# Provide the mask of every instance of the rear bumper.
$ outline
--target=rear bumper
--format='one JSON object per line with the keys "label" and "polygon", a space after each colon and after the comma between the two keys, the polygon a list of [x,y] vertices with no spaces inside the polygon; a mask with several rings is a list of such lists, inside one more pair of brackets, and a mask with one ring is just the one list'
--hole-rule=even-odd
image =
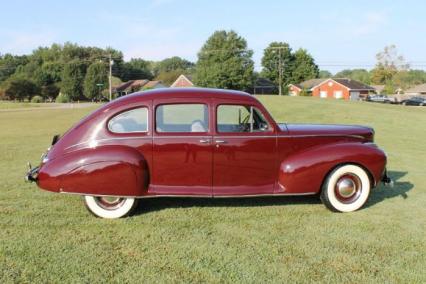
{"label": "rear bumper", "polygon": [[34,167],[36,168],[30,168],[30,169],[25,176],[25,180],[28,182],[37,182],[38,175],[39,169],[39,167]]}

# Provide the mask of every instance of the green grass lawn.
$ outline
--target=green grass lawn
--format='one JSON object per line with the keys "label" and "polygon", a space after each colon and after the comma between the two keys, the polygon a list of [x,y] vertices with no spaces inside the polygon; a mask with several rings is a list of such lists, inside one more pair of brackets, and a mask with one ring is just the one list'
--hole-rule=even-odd
{"label": "green grass lawn", "polygon": [[26,161],[38,161],[54,134],[63,132],[93,109],[45,109],[15,112],[0,112],[0,283],[19,282],[202,282],[338,282],[361,283],[367,282],[408,283],[426,283],[426,108],[302,98],[265,96],[260,98],[279,122],[343,123],[369,125],[376,129],[376,143],[388,153],[388,169],[397,182],[392,190],[381,186],[374,190],[366,207],[354,213],[341,214],[329,212],[315,197],[297,197],[211,200],[189,199],[155,199],[143,200],[136,215],[126,219],[106,220],[95,218],[87,212],[78,196],[54,194],[38,190],[34,184],[25,184],[23,180]]}

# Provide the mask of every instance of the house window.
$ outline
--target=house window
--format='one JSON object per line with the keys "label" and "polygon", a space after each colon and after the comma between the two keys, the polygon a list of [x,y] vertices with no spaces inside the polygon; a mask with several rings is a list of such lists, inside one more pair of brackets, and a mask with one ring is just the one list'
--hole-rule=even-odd
{"label": "house window", "polygon": [[327,98],[328,96],[328,92],[326,91],[320,91],[320,98]]}
{"label": "house window", "polygon": [[140,108],[134,109],[120,113],[108,121],[108,128],[111,132],[118,133],[146,132],[148,131],[148,110],[145,106]]}
{"label": "house window", "polygon": [[156,132],[198,132],[200,133],[208,131],[208,109],[207,105],[203,104],[169,104],[165,105],[161,105],[156,108]]}
{"label": "house window", "polygon": [[342,99],[343,97],[343,92],[341,91],[334,91],[334,97],[337,99]]}

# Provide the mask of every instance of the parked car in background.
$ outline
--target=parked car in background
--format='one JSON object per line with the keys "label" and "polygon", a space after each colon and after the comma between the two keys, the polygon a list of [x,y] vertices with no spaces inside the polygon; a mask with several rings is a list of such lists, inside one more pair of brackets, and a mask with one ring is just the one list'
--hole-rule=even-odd
{"label": "parked car in background", "polygon": [[361,208],[366,202],[372,189],[382,181],[386,183],[391,182],[385,169],[387,159],[385,153],[374,144],[374,130],[370,127],[343,125],[328,125],[276,123],[266,109],[255,97],[243,92],[213,89],[189,88],[174,88],[148,91],[125,96],[106,104],[82,120],[60,138],[56,137],[38,167],[30,170],[27,175],[27,180],[36,182],[38,186],[47,191],[83,195],[86,206],[94,215],[105,218],[116,218],[125,216],[135,208],[138,199],[152,197],[234,197],[308,195],[320,194],[325,206],[334,211],[350,212]]}
{"label": "parked car in background", "polygon": [[426,98],[422,97],[412,97],[412,98],[405,100],[401,101],[401,104],[404,105],[421,106],[426,106]]}
{"label": "parked car in background", "polygon": [[385,103],[393,103],[395,102],[394,99],[389,98],[387,95],[368,95],[366,99],[366,101],[372,102]]}

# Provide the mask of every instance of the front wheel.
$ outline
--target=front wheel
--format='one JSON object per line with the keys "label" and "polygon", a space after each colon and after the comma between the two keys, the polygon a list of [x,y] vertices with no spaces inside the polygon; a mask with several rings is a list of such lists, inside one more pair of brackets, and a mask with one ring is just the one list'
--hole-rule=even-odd
{"label": "front wheel", "polygon": [[371,183],[367,172],[362,168],[356,165],[351,165],[347,164],[338,167],[329,174],[324,182],[321,194],[321,199],[325,206],[329,209],[336,212],[350,212],[355,211],[362,207],[366,202],[369,196],[371,188]]}
{"label": "front wheel", "polygon": [[84,196],[84,201],[87,209],[93,214],[98,217],[103,218],[111,219],[124,217],[130,214],[137,206],[137,200],[134,198],[112,197],[104,196],[100,197],[96,196]]}

